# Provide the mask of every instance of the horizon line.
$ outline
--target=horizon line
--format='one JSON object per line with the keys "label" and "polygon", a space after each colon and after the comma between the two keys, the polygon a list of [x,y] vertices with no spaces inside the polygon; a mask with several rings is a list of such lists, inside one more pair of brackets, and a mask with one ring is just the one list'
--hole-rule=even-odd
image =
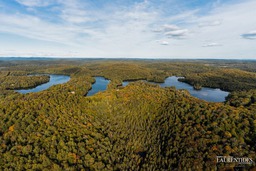
{"label": "horizon line", "polygon": [[256,58],[216,58],[210,57],[212,58],[192,57],[185,57],[187,58],[179,57],[181,58],[177,57],[67,57],[49,56],[51,57],[43,56],[36,56],[32,57],[26,56],[14,56],[12,57],[0,56],[0,61],[2,57],[3,58],[29,58],[36,59],[34,58],[51,59],[144,59],[161,60],[166,59],[166,60],[170,59],[168,60],[254,60],[252,61],[256,60]]}

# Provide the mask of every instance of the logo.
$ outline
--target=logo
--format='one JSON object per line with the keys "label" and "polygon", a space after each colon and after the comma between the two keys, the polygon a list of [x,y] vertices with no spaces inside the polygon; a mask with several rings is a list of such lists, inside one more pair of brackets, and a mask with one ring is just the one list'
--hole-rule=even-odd
{"label": "logo", "polygon": [[217,156],[217,163],[235,163],[239,165],[249,165],[254,163],[253,159],[248,157],[241,157],[225,156]]}

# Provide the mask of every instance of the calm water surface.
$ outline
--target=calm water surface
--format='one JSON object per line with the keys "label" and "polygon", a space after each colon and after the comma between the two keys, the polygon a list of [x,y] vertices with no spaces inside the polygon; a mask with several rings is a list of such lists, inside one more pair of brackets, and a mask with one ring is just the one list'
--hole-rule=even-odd
{"label": "calm water surface", "polygon": [[107,89],[107,85],[109,84],[109,80],[108,80],[103,77],[94,77],[96,81],[92,86],[92,88],[87,94],[87,96],[91,96],[95,94],[100,91],[103,91]]}
{"label": "calm water surface", "polygon": [[45,83],[34,88],[29,89],[25,89],[17,90],[15,91],[23,94],[25,94],[33,92],[37,92],[45,90],[54,85],[61,84],[68,82],[70,80],[70,76],[62,75],[52,75],[51,73],[49,82]]}
{"label": "calm water surface", "polygon": [[[179,77],[174,76],[166,78],[166,79],[164,83],[158,83],[150,82],[150,83],[159,85],[162,87],[166,87],[175,86],[177,90],[178,89],[185,89],[189,91],[191,95],[195,97],[206,101],[213,102],[221,102],[225,101],[225,97],[230,93],[219,89],[201,87],[203,88],[200,90],[196,90],[190,85],[189,84],[178,81],[178,78],[181,78]],[[24,94],[33,92],[37,92],[45,90],[54,85],[61,84],[68,82],[70,80],[70,76],[60,75],[50,75],[50,81],[46,83],[30,89],[26,89],[16,90],[18,92]],[[92,86],[92,88],[87,94],[87,96],[91,96],[101,91],[103,91],[107,89],[107,85],[111,82],[103,77],[94,77],[96,81]],[[121,84],[124,86],[128,85],[129,83],[134,81],[125,81]]]}
{"label": "calm water surface", "polygon": [[[230,93],[219,89],[210,88],[202,87],[202,89],[200,90],[196,90],[190,85],[186,83],[178,81],[178,77],[179,79],[180,77],[173,76],[166,78],[166,79],[164,83],[159,83],[149,82],[153,84],[158,84],[162,87],[166,87],[175,86],[177,90],[178,89],[185,89],[189,91],[191,95],[200,99],[211,102],[221,102],[225,101],[225,97]],[[124,87],[132,81],[126,81],[122,83]]]}

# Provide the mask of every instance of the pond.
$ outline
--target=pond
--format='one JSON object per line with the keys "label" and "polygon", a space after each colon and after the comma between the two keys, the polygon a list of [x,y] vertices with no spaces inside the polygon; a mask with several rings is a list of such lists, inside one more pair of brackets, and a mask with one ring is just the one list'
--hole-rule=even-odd
{"label": "pond", "polygon": [[110,81],[106,79],[103,77],[94,77],[96,82],[93,84],[91,90],[90,89],[86,96],[91,96],[97,93],[98,92],[103,91],[107,89],[107,85],[108,85]]}
{"label": "pond", "polygon": [[[164,83],[158,83],[150,82],[148,83],[156,84],[160,85],[162,87],[166,87],[175,86],[177,90],[178,89],[185,89],[189,91],[191,95],[199,99],[201,99],[210,102],[221,102],[225,101],[225,97],[228,96],[229,92],[223,91],[219,89],[202,87],[202,89],[200,90],[196,90],[190,85],[186,83],[178,81],[178,77],[179,79],[180,77],[173,76],[171,77],[166,78]],[[122,85],[124,86],[128,85],[128,84],[133,81],[124,81]]]}
{"label": "pond", "polygon": [[14,91],[21,93],[21,94],[25,94],[33,92],[39,92],[45,90],[54,85],[61,84],[68,82],[70,80],[70,76],[62,75],[56,75],[52,74],[51,73],[49,82],[42,84],[33,88],[28,89],[24,89],[16,90]]}

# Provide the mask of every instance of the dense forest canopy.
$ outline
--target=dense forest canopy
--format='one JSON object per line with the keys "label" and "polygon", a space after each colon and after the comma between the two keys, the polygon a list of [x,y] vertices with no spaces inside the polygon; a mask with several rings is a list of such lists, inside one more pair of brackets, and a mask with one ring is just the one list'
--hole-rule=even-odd
{"label": "dense forest canopy", "polygon": [[[39,59],[35,60],[0,60],[0,170],[191,170],[230,170],[238,168],[246,170],[255,169],[256,153],[256,80],[256,61],[187,60],[127,60],[119,59],[115,60],[69,59]],[[173,87],[165,88],[140,81],[132,83],[125,87],[120,86],[123,80],[144,80],[162,82],[169,76],[184,76],[181,80],[192,85],[220,88],[231,92],[224,103],[212,103],[194,98],[185,90],[177,90]],[[36,76],[30,76],[37,73],[70,75],[71,79],[67,83],[53,86],[45,91],[23,95],[13,91],[17,89],[33,87],[49,81],[49,77],[44,75]],[[107,90],[90,97],[84,96],[90,89],[95,80],[93,76],[102,76],[110,80]],[[254,163],[242,165],[238,163],[217,163],[216,156],[247,157],[253,159]]]}

